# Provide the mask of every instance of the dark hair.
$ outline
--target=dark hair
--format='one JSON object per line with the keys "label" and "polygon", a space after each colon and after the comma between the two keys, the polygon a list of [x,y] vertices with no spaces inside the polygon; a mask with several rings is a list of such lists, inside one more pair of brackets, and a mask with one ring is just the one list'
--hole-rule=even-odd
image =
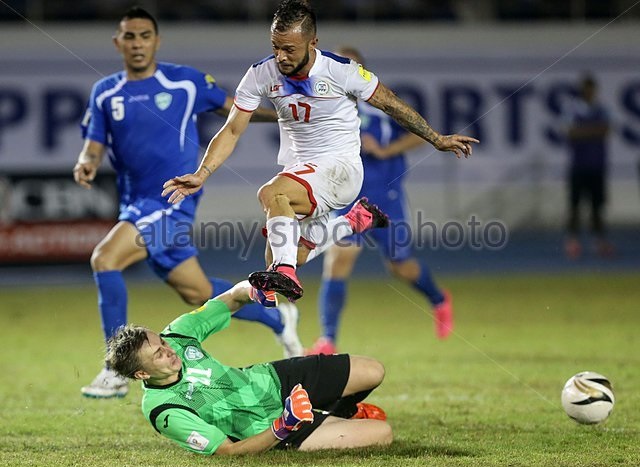
{"label": "dark hair", "polygon": [[302,31],[305,36],[315,36],[316,32],[316,15],[305,0],[283,0],[279,5],[274,15],[272,26],[272,30],[281,33],[288,31],[294,27],[299,25]]}
{"label": "dark hair", "polygon": [[158,34],[159,28],[156,20],[153,15],[143,8],[138,6],[134,6],[129,9],[124,15],[121,19],[121,21],[129,20],[138,18],[142,19],[146,19],[152,22],[154,29],[155,33]]}
{"label": "dark hair", "polygon": [[112,337],[107,341],[107,350],[105,359],[107,366],[113,370],[121,376],[134,379],[135,372],[141,369],[141,364],[138,353],[144,343],[148,342],[147,329],[143,327],[128,324],[120,327]]}

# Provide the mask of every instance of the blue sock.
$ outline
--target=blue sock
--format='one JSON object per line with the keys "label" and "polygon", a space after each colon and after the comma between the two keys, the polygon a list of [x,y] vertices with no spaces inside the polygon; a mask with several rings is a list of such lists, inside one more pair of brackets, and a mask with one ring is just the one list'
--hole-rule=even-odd
{"label": "blue sock", "polygon": [[337,332],[341,314],[346,300],[346,282],[343,280],[324,279],[319,292],[319,306],[321,325],[324,336],[336,341]]}
{"label": "blue sock", "polygon": [[430,271],[427,265],[421,262],[420,264],[421,272],[417,281],[413,283],[414,287],[424,294],[433,306],[437,305],[443,302],[445,299],[443,292],[438,288]]}
{"label": "blue sock", "polygon": [[226,280],[218,278],[210,277],[209,280],[212,286],[212,298],[225,292],[229,290],[233,287],[232,283]]}
{"label": "blue sock", "polygon": [[118,327],[126,324],[127,318],[127,289],[121,271],[114,270],[110,271],[94,272],[94,279],[98,289],[98,303],[102,321],[103,332],[106,340],[113,336]]}
{"label": "blue sock", "polygon": [[[249,321],[259,322],[271,328],[276,334],[280,334],[284,328],[279,311],[275,308],[267,308],[258,303],[252,303],[244,306],[232,315],[233,318]],[[209,278],[213,288],[213,296],[218,295],[232,288],[232,284],[225,280],[217,278]]]}

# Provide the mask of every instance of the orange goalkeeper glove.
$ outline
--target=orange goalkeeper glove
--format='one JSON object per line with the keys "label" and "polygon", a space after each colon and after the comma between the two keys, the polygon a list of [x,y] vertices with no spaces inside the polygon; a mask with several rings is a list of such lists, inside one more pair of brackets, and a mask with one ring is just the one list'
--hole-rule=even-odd
{"label": "orange goalkeeper glove", "polygon": [[283,440],[293,431],[298,430],[302,423],[309,422],[313,422],[314,418],[312,407],[307,391],[303,388],[301,384],[297,384],[292,390],[285,401],[284,410],[281,416],[272,422],[272,430],[274,434],[278,439]]}

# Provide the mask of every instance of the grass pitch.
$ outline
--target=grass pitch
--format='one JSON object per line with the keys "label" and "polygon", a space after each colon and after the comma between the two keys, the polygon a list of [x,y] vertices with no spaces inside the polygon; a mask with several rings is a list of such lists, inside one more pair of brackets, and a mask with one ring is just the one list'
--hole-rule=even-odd
{"label": "grass pitch", "polygon": [[[187,453],[155,433],[142,416],[139,407],[141,391],[136,383],[127,398],[115,400],[91,400],[82,398],[78,389],[96,375],[103,355],[94,287],[21,288],[0,290],[0,326],[4,353],[0,365],[3,384],[0,388],[0,466],[126,466],[203,465],[404,466],[640,466],[640,291],[638,274],[606,275],[508,276],[443,278],[442,283],[453,292],[456,315],[456,333],[445,342],[435,340],[430,312],[419,295],[403,284],[381,280],[353,280],[339,340],[340,350],[373,356],[385,363],[388,377],[369,399],[386,409],[396,437],[391,448],[314,453],[280,452],[231,459],[202,457]],[[582,370],[594,370],[611,378],[617,402],[610,419],[598,426],[579,426],[563,413],[559,399],[561,388],[569,377]],[[280,358],[281,352],[268,329],[233,319],[230,329],[209,339],[205,346],[224,363],[239,365]],[[130,320],[159,330],[186,308],[166,285],[131,285],[130,290]],[[317,337],[316,284],[309,280],[301,307],[300,335],[308,346]]]}

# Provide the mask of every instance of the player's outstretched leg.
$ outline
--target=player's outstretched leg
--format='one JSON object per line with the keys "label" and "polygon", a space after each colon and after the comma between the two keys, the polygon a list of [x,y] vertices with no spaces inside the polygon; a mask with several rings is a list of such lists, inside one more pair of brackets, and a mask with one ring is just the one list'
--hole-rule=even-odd
{"label": "player's outstretched leg", "polygon": [[349,211],[344,216],[349,222],[354,233],[360,233],[372,228],[388,227],[389,223],[389,219],[387,215],[379,209],[377,205],[369,203],[367,198],[363,197],[357,201]]}
{"label": "player's outstretched leg", "polygon": [[279,314],[281,322],[283,326],[282,330],[276,334],[276,338],[279,344],[282,345],[285,359],[304,355],[304,349],[297,333],[297,326],[299,315],[297,307],[291,303],[285,302],[279,304],[275,292],[258,290],[252,286],[249,292],[249,297],[255,302],[259,303],[268,308],[274,308]]}
{"label": "player's outstretched leg", "polygon": [[251,285],[258,290],[279,293],[288,299],[293,302],[299,299],[303,296],[303,289],[301,284],[296,275],[295,269],[293,266],[281,264],[278,265],[274,264],[266,271],[259,271],[251,273],[248,278]]}
{"label": "player's outstretched leg", "polygon": [[304,354],[304,349],[297,333],[297,326],[299,314],[297,307],[292,303],[285,301],[276,306],[280,314],[284,327],[281,333],[276,335],[277,341],[282,345],[285,358],[289,358],[301,356]]}

